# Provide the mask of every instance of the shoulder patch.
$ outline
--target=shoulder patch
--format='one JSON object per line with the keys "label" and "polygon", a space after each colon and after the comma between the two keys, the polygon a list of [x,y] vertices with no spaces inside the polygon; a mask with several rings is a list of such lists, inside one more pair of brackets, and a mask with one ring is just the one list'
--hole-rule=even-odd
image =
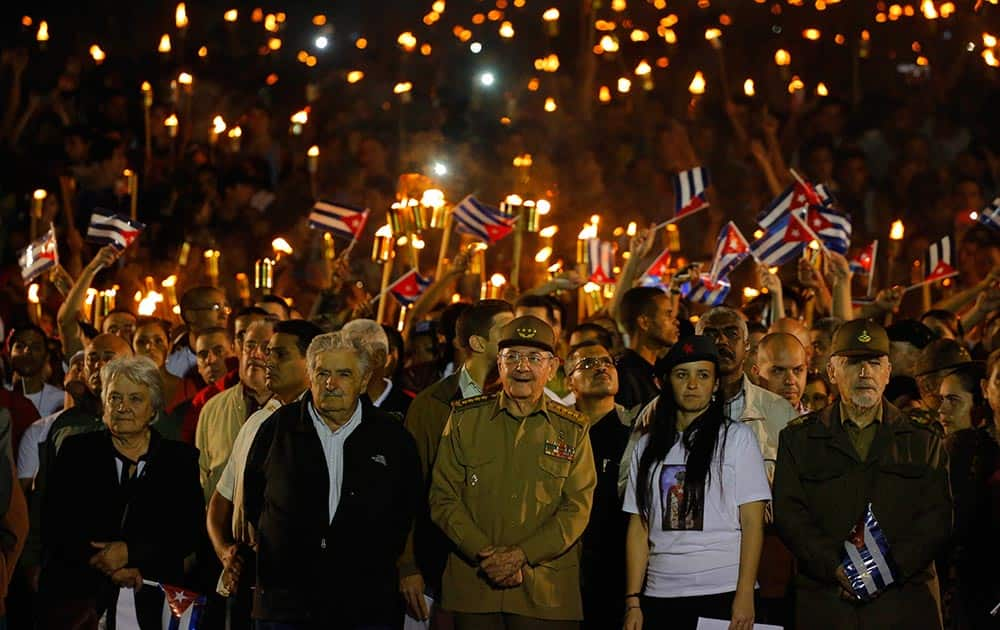
{"label": "shoulder patch", "polygon": [[791,420],[787,423],[786,428],[792,428],[807,425],[814,421],[818,418],[818,414],[814,412],[811,412],[797,417]]}
{"label": "shoulder patch", "polygon": [[586,429],[589,425],[587,418],[581,413],[575,409],[547,399],[546,404],[546,409],[553,414],[566,419]]}
{"label": "shoulder patch", "polygon": [[481,406],[487,403],[492,402],[496,399],[496,395],[481,395],[452,401],[451,404],[453,410],[462,410]]}

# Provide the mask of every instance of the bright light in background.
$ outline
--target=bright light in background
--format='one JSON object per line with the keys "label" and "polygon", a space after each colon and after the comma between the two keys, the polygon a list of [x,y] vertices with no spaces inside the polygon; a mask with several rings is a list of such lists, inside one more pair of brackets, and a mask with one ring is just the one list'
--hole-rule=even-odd
{"label": "bright light in background", "polygon": [[486,87],[492,86],[495,82],[495,75],[491,72],[485,72],[480,75],[479,80],[482,85]]}
{"label": "bright light in background", "polygon": [[477,54],[481,52],[484,46],[479,42],[472,42],[470,45],[470,50],[473,54]]}
{"label": "bright light in background", "polygon": [[434,174],[438,176],[444,176],[448,174],[448,168],[446,164],[439,162],[435,162],[432,167]]}
{"label": "bright light in background", "polygon": [[327,48],[329,44],[329,40],[328,37],[321,35],[314,40],[314,44],[317,49],[323,50]]}

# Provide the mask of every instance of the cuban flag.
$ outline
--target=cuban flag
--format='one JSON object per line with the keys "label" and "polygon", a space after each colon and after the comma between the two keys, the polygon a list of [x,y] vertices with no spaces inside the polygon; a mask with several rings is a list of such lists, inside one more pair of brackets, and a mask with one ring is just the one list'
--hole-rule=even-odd
{"label": "cuban flag", "polygon": [[712,282],[708,274],[701,274],[700,278],[686,282],[680,286],[681,296],[689,301],[703,304],[713,307],[722,305],[727,297],[730,290],[730,283],[726,280],[721,279],[716,282]]}
{"label": "cuban flag", "polygon": [[979,223],[995,231],[1000,231],[1000,197],[996,197],[991,204],[978,213],[977,220]]}
{"label": "cuban flag", "polygon": [[309,215],[310,227],[352,240],[356,240],[363,230],[369,215],[369,210],[342,204],[338,204],[321,200],[315,203]]}
{"label": "cuban flag", "polygon": [[198,630],[207,600],[206,596],[178,587],[147,580],[143,580],[144,585],[162,590],[164,597],[162,616],[162,630]]}
{"label": "cuban flag", "polygon": [[945,236],[939,242],[931,244],[927,253],[925,263],[925,282],[931,282],[958,275],[958,271],[953,267],[952,260],[952,248],[950,236]]}
{"label": "cuban flag", "polygon": [[867,275],[871,275],[875,263],[878,241],[876,240],[864,248],[853,258],[849,262],[850,268],[853,273]]}
{"label": "cuban flag", "polygon": [[675,196],[675,219],[679,218],[706,208],[709,204],[706,195],[706,189],[710,184],[709,169],[699,166],[673,175],[673,181]]}
{"label": "cuban flag", "polygon": [[717,244],[709,277],[711,282],[715,283],[726,277],[745,259],[750,255],[750,244],[734,222],[730,221],[722,229],[717,239]]}
{"label": "cuban flag", "polygon": [[671,260],[671,254],[669,248],[666,248],[651,264],[642,275],[642,279],[649,278],[654,280],[658,283],[662,282],[662,278],[668,274]]}
{"label": "cuban flag", "polygon": [[137,239],[145,227],[143,223],[134,221],[127,217],[102,208],[95,208],[92,214],[86,235],[89,242],[104,245],[110,244],[119,250],[124,250]]}
{"label": "cuban flag", "polygon": [[613,243],[596,239],[588,239],[588,263],[589,281],[602,285],[614,283],[614,247]]}
{"label": "cuban flag", "polygon": [[806,222],[814,234],[819,237],[825,247],[842,255],[846,254],[850,246],[850,241],[852,230],[852,226],[850,218],[841,214],[832,208],[827,206],[810,205],[805,214]]}
{"label": "cuban flag", "polygon": [[[807,210],[810,205],[824,206],[824,199],[813,188],[806,183],[796,182],[775,198],[757,217],[757,222],[763,229],[767,230],[785,215],[791,213],[801,213]],[[826,200],[832,200],[827,193]]]}
{"label": "cuban flag", "polygon": [[412,305],[424,292],[431,284],[432,280],[419,275],[415,269],[402,275],[387,288],[401,305]]}
{"label": "cuban flag", "polygon": [[488,243],[492,244],[510,234],[513,229],[514,220],[501,214],[499,210],[482,203],[470,195],[457,204],[453,211],[453,218],[456,222],[456,228],[458,232],[472,235]]}
{"label": "cuban flag", "polygon": [[846,575],[853,587],[855,596],[861,600],[868,600],[896,581],[896,571],[887,540],[869,503],[864,513],[852,530],[847,540],[843,542],[844,553],[842,564]]}
{"label": "cuban flag", "polygon": [[25,284],[29,283],[46,271],[58,265],[58,250],[54,227],[50,225],[50,229],[41,237],[35,240],[19,253],[18,258],[23,280]]}
{"label": "cuban flag", "polygon": [[750,247],[751,253],[758,261],[768,266],[779,266],[799,256],[808,243],[813,240],[813,236],[802,221],[795,214],[787,213],[771,225],[760,238],[753,242]]}

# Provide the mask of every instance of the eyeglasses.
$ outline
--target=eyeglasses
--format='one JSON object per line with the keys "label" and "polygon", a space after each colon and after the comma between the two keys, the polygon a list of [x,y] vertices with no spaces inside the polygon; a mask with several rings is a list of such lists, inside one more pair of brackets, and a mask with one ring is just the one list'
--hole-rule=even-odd
{"label": "eyeglasses", "polygon": [[616,365],[611,357],[589,357],[579,360],[571,371],[571,373],[580,370],[596,370],[600,368],[606,368],[610,369]]}
{"label": "eyeglasses", "polygon": [[500,358],[507,366],[514,367],[519,366],[523,359],[528,362],[529,366],[533,367],[540,367],[546,362],[553,358],[553,354],[535,352],[523,354],[515,351],[501,353]]}
{"label": "eyeglasses", "polygon": [[741,335],[741,329],[736,326],[729,326],[724,328],[704,328],[702,334],[706,337],[717,343],[723,335],[726,339],[732,342],[740,341]]}

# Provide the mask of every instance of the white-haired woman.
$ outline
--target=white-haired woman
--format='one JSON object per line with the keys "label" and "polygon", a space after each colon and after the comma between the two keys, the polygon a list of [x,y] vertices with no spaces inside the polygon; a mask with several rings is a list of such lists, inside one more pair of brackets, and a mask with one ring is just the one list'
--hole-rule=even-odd
{"label": "white-haired woman", "polygon": [[188,445],[163,438],[149,425],[163,406],[162,381],[157,367],[149,358],[121,357],[106,364],[101,371],[104,430],[70,437],[64,442],[53,467],[43,507],[42,529],[43,563],[41,586],[40,628],[97,628],[102,616],[113,619],[117,628],[160,628],[163,597],[159,589],[141,588],[144,579],[182,586],[184,558],[194,551],[205,521],[196,450]]}

